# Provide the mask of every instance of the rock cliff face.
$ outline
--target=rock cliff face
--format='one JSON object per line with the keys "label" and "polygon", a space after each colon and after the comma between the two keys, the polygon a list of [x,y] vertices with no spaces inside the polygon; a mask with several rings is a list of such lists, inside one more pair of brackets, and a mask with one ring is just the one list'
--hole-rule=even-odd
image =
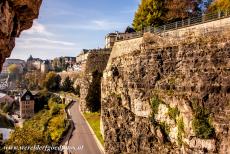
{"label": "rock cliff face", "polygon": [[230,115],[230,37],[229,32],[220,33],[211,33],[197,37],[191,37],[187,34],[186,38],[179,39],[155,36],[151,34],[147,34],[142,38],[119,42],[116,43],[111,54],[106,70],[104,72],[102,82],[102,112],[103,130],[105,141],[105,149],[107,153],[182,153],[229,153],[230,139],[229,125]]}
{"label": "rock cliff face", "polygon": [[33,19],[37,18],[39,13],[39,10],[42,0],[1,0],[0,3],[0,63],[1,67],[5,60],[5,58],[9,57],[15,45],[15,38],[20,36],[21,31],[22,31],[27,29],[31,27],[33,23]]}

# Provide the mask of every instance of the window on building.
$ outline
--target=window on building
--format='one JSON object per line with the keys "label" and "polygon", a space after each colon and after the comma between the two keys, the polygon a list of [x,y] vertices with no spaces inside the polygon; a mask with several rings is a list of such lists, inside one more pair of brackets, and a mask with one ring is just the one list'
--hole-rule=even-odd
{"label": "window on building", "polygon": [[27,102],[29,99],[30,101],[30,96],[28,94],[26,97]]}

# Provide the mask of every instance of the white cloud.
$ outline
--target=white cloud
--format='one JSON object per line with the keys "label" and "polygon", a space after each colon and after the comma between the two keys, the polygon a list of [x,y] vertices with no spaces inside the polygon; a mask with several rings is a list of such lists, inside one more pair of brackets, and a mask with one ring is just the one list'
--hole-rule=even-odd
{"label": "white cloud", "polygon": [[102,20],[98,19],[100,20],[92,20],[87,22],[89,23],[85,24],[79,23],[63,24],[49,25],[47,26],[52,27],[53,27],[65,29],[69,29],[82,30],[92,30],[103,31],[114,30],[118,30],[123,29],[129,25],[129,23],[115,22],[106,20]]}
{"label": "white cloud", "polygon": [[36,21],[34,21],[32,28],[24,32],[25,34],[34,35],[40,35],[49,36],[53,36],[54,34],[48,31],[46,27],[42,24],[41,24]]}
{"label": "white cloud", "polygon": [[55,52],[62,50],[71,50],[73,51],[80,48],[71,47],[67,46],[63,46],[59,45],[54,46],[50,44],[45,44],[41,46],[37,46],[36,44],[28,44],[26,45],[22,44],[18,44],[17,49],[24,50],[29,50],[27,49],[31,50],[35,51],[35,50],[39,51],[38,53],[46,55],[45,54],[47,53],[41,53],[45,50],[44,49],[47,51],[51,51],[49,50],[54,49],[57,51]]}
{"label": "white cloud", "polygon": [[[60,45],[69,46],[73,46],[76,44],[72,42],[62,41],[53,40],[45,38],[30,38],[28,39],[22,39],[20,40],[24,43],[37,43],[37,44],[44,43],[51,44],[56,45],[54,44],[58,45],[56,44]],[[42,47],[43,44],[41,44]]]}
{"label": "white cloud", "polygon": [[62,41],[53,40],[44,38],[20,38],[17,42],[17,48],[22,49],[48,49],[58,49],[56,50],[65,49],[73,49],[77,48],[77,46],[76,44],[72,42]]}
{"label": "white cloud", "polygon": [[46,26],[36,21],[35,21],[32,28],[24,32],[22,36],[16,40],[16,49],[19,50],[37,50],[35,51],[43,49],[50,50],[54,49],[59,50],[73,50],[78,47],[77,46],[75,43],[67,41],[65,41],[57,39],[58,36],[50,32]]}

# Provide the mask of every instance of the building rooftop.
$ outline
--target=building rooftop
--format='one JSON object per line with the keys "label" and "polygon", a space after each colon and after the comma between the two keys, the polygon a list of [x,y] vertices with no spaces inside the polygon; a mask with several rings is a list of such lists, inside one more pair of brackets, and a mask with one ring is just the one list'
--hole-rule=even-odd
{"label": "building rooftop", "polygon": [[43,64],[48,64],[46,65],[50,64],[49,60],[45,60],[44,59]]}
{"label": "building rooftop", "polygon": [[24,90],[21,97],[21,100],[24,101],[26,100],[26,96],[30,96],[30,100],[33,99],[34,99],[33,94],[28,90]]}
{"label": "building rooftop", "polygon": [[43,61],[39,58],[33,58],[31,54],[30,57],[26,60],[29,61]]}
{"label": "building rooftop", "polygon": [[5,95],[7,94],[1,93],[0,94],[0,98],[7,96]]}

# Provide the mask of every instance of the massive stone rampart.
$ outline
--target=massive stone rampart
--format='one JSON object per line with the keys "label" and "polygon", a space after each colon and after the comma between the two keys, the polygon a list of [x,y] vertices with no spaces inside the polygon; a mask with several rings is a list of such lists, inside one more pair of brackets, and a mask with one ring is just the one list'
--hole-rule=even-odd
{"label": "massive stone rampart", "polygon": [[102,111],[103,131],[105,142],[105,149],[107,153],[193,153],[229,153],[230,139],[229,129],[230,101],[230,31],[217,31],[203,35],[195,36],[187,34],[187,37],[180,38],[162,37],[151,34],[147,34],[142,38],[118,42],[114,46],[102,80]]}
{"label": "massive stone rampart", "polygon": [[37,18],[39,13],[39,10],[42,0],[1,0],[0,3],[0,63],[1,67],[5,60],[5,58],[9,57],[15,45],[15,38],[20,36],[21,31],[28,29],[32,26],[33,22],[33,19]]}

